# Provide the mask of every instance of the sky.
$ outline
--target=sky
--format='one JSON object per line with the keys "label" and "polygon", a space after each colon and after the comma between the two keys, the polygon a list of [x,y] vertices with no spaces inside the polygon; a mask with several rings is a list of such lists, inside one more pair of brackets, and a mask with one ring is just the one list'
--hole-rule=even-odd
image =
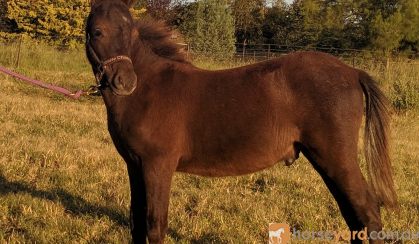
{"label": "sky", "polygon": [[[285,0],[285,2],[290,3],[291,3],[295,0]],[[195,0],[187,0],[191,2]]]}
{"label": "sky", "polygon": [[291,3],[295,0],[285,0],[286,3]]}
{"label": "sky", "polygon": [[[285,0],[285,2],[289,4],[293,2],[295,0]],[[269,6],[272,2],[276,2],[274,0],[270,0],[269,2],[268,0],[268,4]]]}

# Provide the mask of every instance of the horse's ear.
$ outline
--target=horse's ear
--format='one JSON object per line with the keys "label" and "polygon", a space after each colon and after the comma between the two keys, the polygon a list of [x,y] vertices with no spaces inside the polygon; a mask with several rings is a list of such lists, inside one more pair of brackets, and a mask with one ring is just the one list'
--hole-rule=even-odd
{"label": "horse's ear", "polygon": [[134,6],[137,2],[137,0],[120,0],[123,2],[130,8]]}
{"label": "horse's ear", "polygon": [[[124,3],[129,7],[131,8],[132,7],[136,4],[137,0],[120,0]],[[90,0],[90,6],[93,7],[102,1],[104,0]]]}
{"label": "horse's ear", "polygon": [[90,0],[90,5],[92,9],[95,5],[96,5],[102,1],[103,0]]}

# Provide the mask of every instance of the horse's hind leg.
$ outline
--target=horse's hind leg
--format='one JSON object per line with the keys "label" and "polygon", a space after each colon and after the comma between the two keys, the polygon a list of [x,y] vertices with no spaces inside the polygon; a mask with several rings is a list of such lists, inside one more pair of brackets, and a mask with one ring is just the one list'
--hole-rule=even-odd
{"label": "horse's hind leg", "polygon": [[[366,181],[362,175],[360,168],[357,161],[357,151],[356,140],[352,142],[345,140],[331,140],[327,143],[324,136],[315,144],[310,144],[315,146],[306,145],[303,152],[323,179],[329,189],[336,200],[343,216],[351,231],[359,231],[367,227],[368,232],[381,230],[382,226],[379,206],[375,196],[370,189]],[[361,240],[356,239],[351,241],[353,243],[362,243]],[[375,241],[371,240],[370,243],[382,243],[382,241]]]}

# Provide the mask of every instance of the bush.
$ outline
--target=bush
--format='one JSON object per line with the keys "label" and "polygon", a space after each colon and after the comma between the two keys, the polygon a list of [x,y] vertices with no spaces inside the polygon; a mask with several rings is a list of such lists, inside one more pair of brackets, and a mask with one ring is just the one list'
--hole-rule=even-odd
{"label": "bush", "polygon": [[67,47],[74,47],[83,43],[84,35],[84,23],[90,8],[88,1],[84,0],[41,0],[33,1],[7,0],[7,18],[15,26],[12,32],[17,33],[24,33],[33,38],[45,40],[51,44]]}
{"label": "bush", "polygon": [[393,83],[390,92],[390,97],[392,104],[395,109],[399,111],[404,110],[414,109],[418,107],[419,105],[419,85],[414,83],[397,81],[397,82]]}

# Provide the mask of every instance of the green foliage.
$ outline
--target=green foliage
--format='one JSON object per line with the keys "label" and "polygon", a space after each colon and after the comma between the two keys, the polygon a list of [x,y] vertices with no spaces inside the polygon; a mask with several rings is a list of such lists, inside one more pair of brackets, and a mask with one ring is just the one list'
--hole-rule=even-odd
{"label": "green foliage", "polygon": [[419,84],[410,82],[406,82],[398,81],[394,83],[393,82],[391,89],[391,101],[394,108],[399,111],[404,110],[414,109],[419,107]]}
{"label": "green foliage", "polygon": [[18,33],[24,33],[33,38],[41,39],[54,44],[66,47],[74,47],[82,43],[84,36],[84,26],[85,20],[89,11],[89,4],[87,0],[45,0],[31,1],[9,0],[7,2],[7,18],[15,24],[15,29],[11,31]]}
{"label": "green foliage", "polygon": [[419,26],[419,2],[407,0],[391,0],[387,1],[377,0],[354,0],[350,1],[340,0],[302,0],[295,2],[300,6],[304,21],[304,31],[308,33],[309,42],[318,46],[330,46],[346,48],[372,48],[383,51],[386,53],[397,50],[402,46],[403,40],[413,44],[414,48],[418,48],[419,32],[417,26]]}
{"label": "green foliage", "polygon": [[185,28],[190,30],[190,32],[185,34],[194,52],[203,55],[218,59],[227,59],[232,57],[235,51],[234,20],[232,16],[231,11],[228,7],[226,1],[212,0],[202,0],[197,2],[188,24]]}
{"label": "green foliage", "polygon": [[24,35],[22,34],[11,33],[5,32],[0,32],[0,42],[3,43],[10,43],[17,42],[19,39],[24,37]]}
{"label": "green foliage", "polygon": [[9,26],[8,19],[6,18],[7,12],[7,4],[6,0],[0,0],[0,32],[2,32],[8,30],[10,25]]}
{"label": "green foliage", "polygon": [[387,19],[383,19],[383,15],[379,12],[376,17],[372,22],[371,28],[374,32],[374,38],[372,41],[372,45],[377,49],[385,51],[386,54],[398,47],[403,37],[402,35],[402,31],[400,27],[402,22],[402,16],[398,10],[397,12],[391,15]]}
{"label": "green foliage", "polygon": [[374,17],[371,22],[370,27],[373,34],[371,41],[372,47],[387,52],[396,50],[401,47],[403,43],[409,43],[411,48],[418,50],[419,46],[419,1],[401,0],[393,0],[382,6],[379,10],[374,13]]}
{"label": "green foliage", "polygon": [[244,42],[254,44],[263,42],[262,26],[265,19],[265,0],[233,0],[231,6],[235,21],[236,35],[239,43],[243,43]]}
{"label": "green foliage", "polygon": [[[211,56],[224,56],[223,51],[229,56],[234,48],[232,44],[236,39],[238,43],[256,44],[268,43],[270,44],[307,46],[324,46],[342,48],[368,49],[372,48],[389,53],[400,51],[412,51],[418,53],[419,47],[419,1],[402,0],[295,0],[291,5],[282,0],[224,0],[220,1],[206,0],[191,1],[187,0],[139,0],[136,6],[138,11],[134,12],[136,17],[144,15],[139,9],[147,7],[147,14],[166,20],[170,24],[176,26],[187,38],[194,50],[202,53],[215,54]],[[32,1],[10,0],[0,0],[0,32],[28,35],[32,38],[63,47],[73,47],[82,45],[84,37],[84,23],[89,10],[89,0],[44,0]]]}
{"label": "green foliage", "polygon": [[308,41],[309,35],[303,31],[304,24],[303,20],[299,14],[300,10],[297,5],[295,5],[288,7],[283,5],[279,5],[279,6],[268,9],[262,29],[263,29],[263,33],[266,43],[275,43],[285,45],[295,45],[302,46],[309,42]]}
{"label": "green foliage", "polygon": [[358,11],[354,11],[356,7],[353,1],[338,0],[334,1],[310,0],[303,0],[299,3],[301,10],[301,15],[303,16],[304,24],[303,30],[307,36],[307,43],[316,46],[331,46],[339,48],[359,48],[364,44],[365,32],[362,28]]}
{"label": "green foliage", "polygon": [[419,49],[419,27],[418,29],[419,23],[419,1],[404,0],[401,8],[402,18],[402,26],[403,42],[409,44],[409,48],[418,51]]}

